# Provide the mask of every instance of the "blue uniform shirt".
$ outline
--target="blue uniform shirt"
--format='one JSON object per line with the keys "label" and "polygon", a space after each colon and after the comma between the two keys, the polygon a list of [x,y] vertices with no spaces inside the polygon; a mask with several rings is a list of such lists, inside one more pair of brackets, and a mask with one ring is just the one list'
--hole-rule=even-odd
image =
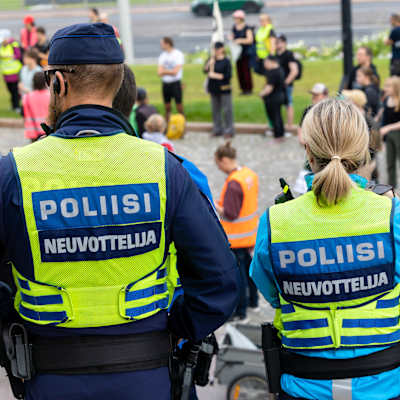
{"label": "blue uniform shirt", "polygon": [[[269,238],[268,236],[267,215],[265,212],[260,219],[254,256],[250,269],[251,277],[260,291],[273,308],[280,308],[278,286],[274,278],[268,247]],[[387,400],[400,396],[400,386],[399,381],[400,367],[393,370],[372,376],[351,379],[352,393],[351,400]],[[332,400],[333,380],[316,380],[297,378],[291,375],[283,374],[281,380],[282,390],[291,396],[314,400]],[[335,358],[347,359],[361,356],[382,350],[385,346],[372,348],[347,349],[316,351],[296,351],[301,354],[312,357]],[[394,220],[393,224],[396,254],[400,254],[400,200],[395,200]],[[400,258],[395,259],[395,284],[400,283]],[[352,176],[353,180],[361,186],[365,186],[359,176]]]}
{"label": "blue uniform shirt", "polygon": [[[236,263],[222,228],[207,199],[203,197],[185,169],[174,156],[166,152],[167,194],[168,198],[166,222],[167,242],[174,242],[185,267],[178,268],[185,294],[173,304],[169,317],[165,310],[151,317],[137,322],[115,326],[99,328],[74,329],[39,326],[27,323],[28,328],[38,334],[47,336],[81,334],[116,335],[133,334],[169,328],[177,336],[197,340],[201,339],[224,323],[232,313],[237,303],[238,277]],[[108,400],[114,396],[120,400],[143,399],[169,399],[169,379],[167,367],[154,370],[118,374],[69,376],[57,375],[41,375],[26,383],[27,393],[26,400],[46,400],[51,399],[64,400]],[[28,276],[32,273],[32,257],[18,193],[18,187],[11,154],[0,158],[0,259],[10,260],[21,269],[22,273]],[[70,140],[80,131],[94,129],[102,135],[111,135],[120,132],[127,131],[126,124],[112,109],[98,106],[77,106],[61,115],[55,135]]]}

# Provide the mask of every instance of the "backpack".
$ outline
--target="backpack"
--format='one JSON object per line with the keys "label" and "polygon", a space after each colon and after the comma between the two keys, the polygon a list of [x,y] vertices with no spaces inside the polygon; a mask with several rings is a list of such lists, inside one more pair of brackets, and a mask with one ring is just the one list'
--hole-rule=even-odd
{"label": "backpack", "polygon": [[303,70],[303,65],[301,61],[295,56],[294,58],[296,63],[298,67],[298,73],[295,79],[296,80],[300,80],[302,78]]}
{"label": "backpack", "polygon": [[186,124],[185,118],[183,114],[172,114],[170,117],[168,124],[167,131],[166,135],[168,139],[174,140],[182,138],[185,132],[185,122]]}

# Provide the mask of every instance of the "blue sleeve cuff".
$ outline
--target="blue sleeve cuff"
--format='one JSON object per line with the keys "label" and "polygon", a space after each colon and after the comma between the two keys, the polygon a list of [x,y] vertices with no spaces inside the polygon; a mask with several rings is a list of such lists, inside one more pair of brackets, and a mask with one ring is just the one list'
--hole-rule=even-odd
{"label": "blue sleeve cuff", "polygon": [[277,287],[274,279],[272,267],[270,259],[269,248],[268,243],[269,243],[267,219],[267,215],[265,212],[260,218],[254,256],[250,269],[250,275],[258,288],[268,302],[275,308],[280,307]]}

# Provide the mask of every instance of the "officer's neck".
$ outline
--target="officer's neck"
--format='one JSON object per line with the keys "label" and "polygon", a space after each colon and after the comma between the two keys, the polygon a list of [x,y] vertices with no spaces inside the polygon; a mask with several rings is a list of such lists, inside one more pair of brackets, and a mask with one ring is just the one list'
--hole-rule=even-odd
{"label": "officer's neck", "polygon": [[84,97],[82,96],[68,96],[65,98],[64,105],[64,111],[76,106],[91,104],[89,105],[97,105],[112,108],[112,103],[113,99],[109,97],[105,98],[100,98],[97,96],[91,96],[89,95]]}

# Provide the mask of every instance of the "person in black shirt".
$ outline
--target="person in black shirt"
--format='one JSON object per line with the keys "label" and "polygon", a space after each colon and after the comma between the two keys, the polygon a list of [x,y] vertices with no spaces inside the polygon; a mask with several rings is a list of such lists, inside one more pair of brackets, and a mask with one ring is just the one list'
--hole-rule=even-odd
{"label": "person in black shirt", "polygon": [[45,29],[43,27],[39,27],[36,29],[37,37],[37,42],[33,47],[33,49],[36,53],[37,57],[37,61],[40,66],[45,67],[47,64],[49,49],[50,44],[48,39],[47,38]]}
{"label": "person in black shirt", "polygon": [[380,96],[379,83],[371,68],[367,67],[363,67],[358,69],[356,77],[357,82],[361,89],[366,95],[367,99],[367,103],[365,106],[365,110],[368,116],[374,117],[377,115],[380,105]]}
{"label": "person in black shirt", "polygon": [[148,105],[148,98],[146,90],[143,88],[138,88],[137,93],[137,98],[136,98],[138,106],[135,111],[135,115],[138,132],[139,136],[142,137],[142,135],[145,131],[145,123],[150,116],[154,114],[158,114],[157,109],[152,105]]}
{"label": "person in black shirt", "polygon": [[251,64],[251,56],[250,52],[254,39],[252,30],[245,22],[245,14],[243,10],[238,10],[233,13],[234,23],[230,39],[234,41],[237,44],[242,46],[242,51],[240,56],[236,63],[239,85],[242,91],[241,95],[248,95],[252,93],[253,87],[252,77],[250,68]]}
{"label": "person in black shirt", "polygon": [[224,45],[222,42],[216,42],[214,46],[214,54],[206,64],[205,67],[205,71],[208,75],[208,82],[207,89],[211,97],[211,101],[213,121],[213,136],[219,136],[232,137],[234,134],[233,117],[232,106],[231,85],[230,83],[232,74],[231,61],[226,57]]}
{"label": "person in black shirt", "polygon": [[365,67],[366,68],[370,68],[373,72],[377,79],[377,86],[380,87],[380,78],[376,66],[372,62],[373,55],[372,51],[369,47],[363,46],[358,49],[356,54],[357,64],[352,70],[350,74],[348,83],[345,88],[350,90],[357,89],[361,89],[361,86],[357,82],[357,71],[361,68]]}
{"label": "person in black shirt", "polygon": [[384,89],[386,97],[384,101],[384,109],[382,121],[382,125],[380,132],[383,137],[386,144],[387,172],[388,172],[388,183],[394,187],[397,185],[397,166],[396,168],[397,159],[400,159],[400,77],[395,76],[387,79],[384,86]]}
{"label": "person in black shirt", "polygon": [[284,132],[284,126],[281,111],[281,107],[285,104],[286,100],[284,72],[279,63],[277,56],[268,55],[264,62],[266,73],[267,83],[260,93],[260,97],[264,100],[265,107],[267,115],[273,127],[275,141],[279,142],[283,140]]}
{"label": "person in black shirt", "polygon": [[293,85],[295,80],[299,73],[299,69],[294,56],[293,52],[287,49],[287,39],[285,35],[278,35],[276,43],[277,55],[280,65],[284,72],[285,81],[286,89],[286,96],[287,120],[287,124],[289,129],[293,128],[294,115],[293,98]]}
{"label": "person in black shirt", "polygon": [[395,75],[400,76],[400,14],[393,14],[391,17],[392,30],[388,39],[386,39],[385,44],[392,46],[392,56],[390,70],[390,75]]}

